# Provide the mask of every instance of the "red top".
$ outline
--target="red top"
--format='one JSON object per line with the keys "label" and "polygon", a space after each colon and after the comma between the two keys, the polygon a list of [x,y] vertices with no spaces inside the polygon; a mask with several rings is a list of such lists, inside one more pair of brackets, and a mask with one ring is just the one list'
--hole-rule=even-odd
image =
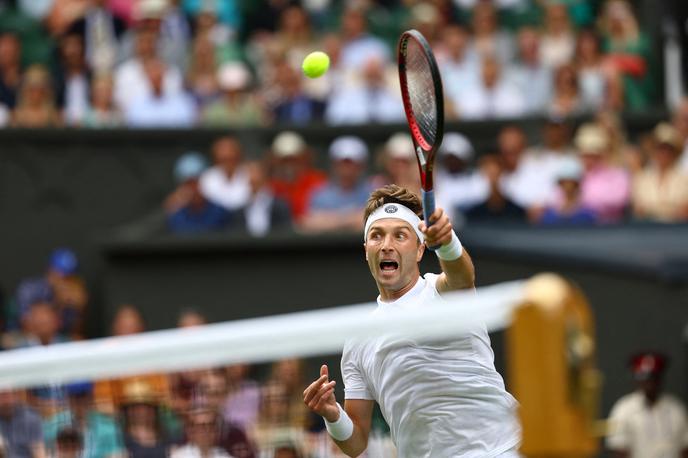
{"label": "red top", "polygon": [[296,222],[305,215],[307,211],[311,193],[325,183],[327,179],[327,174],[315,169],[310,169],[301,174],[295,181],[287,181],[274,178],[271,182],[272,189],[276,196],[286,201],[289,205],[292,217]]}

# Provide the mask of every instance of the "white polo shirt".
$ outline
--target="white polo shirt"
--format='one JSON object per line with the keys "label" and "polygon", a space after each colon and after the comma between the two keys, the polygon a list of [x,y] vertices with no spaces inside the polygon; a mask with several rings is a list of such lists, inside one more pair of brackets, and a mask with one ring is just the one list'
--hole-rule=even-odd
{"label": "white polo shirt", "polygon": [[[341,360],[346,399],[364,399],[377,401],[388,424],[400,458],[444,457],[487,458],[494,457],[517,446],[520,442],[520,426],[516,417],[517,402],[505,389],[502,378],[494,368],[493,353],[486,329],[482,328],[456,340],[430,343],[384,337],[346,343]],[[439,294],[435,286],[438,276],[426,273],[425,278],[420,277],[416,285],[400,299],[392,302],[382,302],[378,296],[378,307],[374,313],[394,313],[399,310],[427,306],[428,301],[437,299]]]}
{"label": "white polo shirt", "polygon": [[680,458],[682,449],[688,448],[688,426],[685,409],[680,401],[669,395],[662,395],[652,407],[648,407],[642,392],[634,392],[619,399],[613,407],[610,414],[609,423],[610,430],[607,439],[607,446],[613,450],[628,451],[630,458]]}

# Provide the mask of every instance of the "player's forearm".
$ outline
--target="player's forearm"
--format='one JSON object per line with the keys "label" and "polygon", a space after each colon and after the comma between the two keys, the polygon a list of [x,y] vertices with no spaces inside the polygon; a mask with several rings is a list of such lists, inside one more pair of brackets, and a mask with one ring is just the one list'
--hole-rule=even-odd
{"label": "player's forearm", "polygon": [[362,454],[367,449],[368,434],[354,423],[354,430],[352,436],[348,439],[344,441],[339,441],[333,438],[333,440],[344,454],[350,457],[356,457]]}
{"label": "player's forearm", "polygon": [[449,291],[473,288],[475,285],[475,270],[470,256],[464,248],[461,256],[457,259],[450,261],[440,259],[440,263],[443,273],[444,280],[443,291]]}

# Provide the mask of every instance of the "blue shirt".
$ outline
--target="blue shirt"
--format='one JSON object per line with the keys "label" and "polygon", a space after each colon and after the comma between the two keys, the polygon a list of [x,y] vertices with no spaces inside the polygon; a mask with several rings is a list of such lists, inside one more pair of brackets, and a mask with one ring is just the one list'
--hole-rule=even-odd
{"label": "blue shirt", "polygon": [[0,416],[0,434],[4,439],[6,443],[8,457],[17,458],[33,458],[32,447],[43,442],[43,433],[41,419],[38,413],[27,407],[19,405],[14,408],[13,415],[9,418]]}
{"label": "blue shirt", "polygon": [[[125,452],[122,434],[119,426],[117,422],[113,417],[99,413],[95,411],[92,411],[87,414],[85,431],[82,431],[84,439],[83,452],[84,458],[106,458],[114,454]],[[62,428],[67,427],[73,424],[74,419],[69,411],[61,411],[45,421],[44,426],[44,436],[45,442],[48,448],[53,448],[58,434]]]}
{"label": "blue shirt", "polygon": [[597,218],[595,214],[592,210],[583,207],[578,209],[574,212],[569,214],[564,214],[559,212],[555,209],[550,207],[545,210],[540,219],[540,224],[545,225],[592,225],[597,222]]}
{"label": "blue shirt", "polygon": [[230,213],[223,208],[211,202],[207,202],[201,209],[192,209],[189,205],[180,209],[168,216],[168,228],[171,232],[178,233],[185,233],[211,231],[223,229],[227,226],[230,220]]}
{"label": "blue shirt", "polygon": [[354,210],[364,208],[372,191],[372,187],[368,181],[361,181],[355,188],[349,191],[345,191],[335,183],[329,182],[324,186],[315,191],[312,196],[309,207],[311,211],[316,210]]}

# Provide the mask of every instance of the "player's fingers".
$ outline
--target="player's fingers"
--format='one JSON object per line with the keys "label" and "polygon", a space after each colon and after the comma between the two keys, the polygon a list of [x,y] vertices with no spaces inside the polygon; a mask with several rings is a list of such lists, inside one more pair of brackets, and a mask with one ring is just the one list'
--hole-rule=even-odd
{"label": "player's fingers", "polygon": [[427,227],[426,223],[423,221],[421,221],[418,226],[418,228],[421,232],[425,234],[428,228]]}
{"label": "player's fingers", "polygon": [[437,234],[434,238],[436,241],[442,244],[448,243],[451,239],[451,234],[452,232],[450,227],[447,227]]}
{"label": "player's fingers", "polygon": [[309,385],[303,393],[304,397],[304,402],[308,402],[315,395],[322,385],[324,383],[327,381],[327,376],[321,376],[321,377]]}
{"label": "player's fingers", "polygon": [[307,404],[309,408],[314,409],[319,404],[321,400],[329,391],[333,391],[335,386],[334,381],[327,384],[325,384]]}
{"label": "player's fingers", "polygon": [[429,218],[430,222],[434,224],[436,222],[441,219],[441,218],[444,213],[442,209],[440,208],[436,208],[430,216]]}
{"label": "player's fingers", "polygon": [[315,405],[314,404],[313,410],[319,410],[326,406],[330,401],[331,403],[331,397],[333,396],[334,392],[334,388],[330,388],[327,392],[323,394],[323,395]]}
{"label": "player's fingers", "polygon": [[329,376],[329,372],[328,367],[327,365],[323,364],[320,369],[320,375],[323,376]]}

